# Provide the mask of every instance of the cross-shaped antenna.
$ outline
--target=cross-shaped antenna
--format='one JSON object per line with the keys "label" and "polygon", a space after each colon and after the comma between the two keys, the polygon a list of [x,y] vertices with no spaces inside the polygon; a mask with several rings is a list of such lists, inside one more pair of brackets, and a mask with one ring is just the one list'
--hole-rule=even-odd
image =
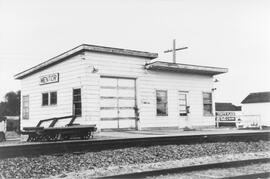
{"label": "cross-shaped antenna", "polygon": [[188,47],[177,48],[176,50],[176,41],[177,40],[173,39],[173,49],[164,51],[164,53],[173,52],[173,63],[176,63],[176,51],[181,50],[187,49]]}

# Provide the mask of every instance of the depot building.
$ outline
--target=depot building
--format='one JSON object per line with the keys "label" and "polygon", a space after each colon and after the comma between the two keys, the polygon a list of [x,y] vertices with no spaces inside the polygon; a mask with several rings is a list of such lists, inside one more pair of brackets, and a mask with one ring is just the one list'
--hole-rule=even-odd
{"label": "depot building", "polygon": [[[83,44],[33,67],[15,75],[15,79],[21,80],[21,128],[36,126],[39,121],[45,119],[73,115],[77,116],[75,122],[81,124],[96,124],[98,129],[132,129],[139,130],[147,128],[174,128],[215,126],[215,114],[213,94],[213,76],[219,74],[226,73],[229,69],[213,67],[182,64],[171,62],[156,61],[159,54],[139,51]],[[58,126],[66,124],[59,122]]]}

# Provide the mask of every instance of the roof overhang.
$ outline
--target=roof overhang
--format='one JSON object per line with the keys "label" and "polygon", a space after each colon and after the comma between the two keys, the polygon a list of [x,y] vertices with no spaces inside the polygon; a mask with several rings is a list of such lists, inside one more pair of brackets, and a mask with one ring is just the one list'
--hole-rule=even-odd
{"label": "roof overhang", "polygon": [[120,55],[131,56],[145,58],[154,59],[158,57],[158,53],[153,53],[141,51],[131,50],[126,49],[116,48],[101,46],[83,44],[79,46],[78,46],[59,55],[50,59],[31,68],[19,73],[14,76],[15,79],[22,79],[26,77],[39,71],[61,62],[70,57],[78,54],[85,51],[95,52],[102,53]]}
{"label": "roof overhang", "polygon": [[145,68],[149,70],[162,71],[166,71],[182,73],[188,73],[206,75],[216,75],[229,72],[227,68],[214,67],[204,66],[193,65],[176,63],[163,62],[159,61],[157,61],[150,63],[146,64]]}

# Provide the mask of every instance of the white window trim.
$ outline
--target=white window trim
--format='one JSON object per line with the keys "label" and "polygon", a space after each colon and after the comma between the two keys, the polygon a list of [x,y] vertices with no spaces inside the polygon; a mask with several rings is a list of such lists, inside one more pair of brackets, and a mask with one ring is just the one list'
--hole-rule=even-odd
{"label": "white window trim", "polygon": [[[44,107],[48,107],[57,106],[58,102],[58,92],[56,91],[50,91],[46,92],[42,92],[41,95],[41,106]],[[51,104],[51,94],[52,92],[56,92],[57,100],[56,104]],[[48,105],[43,105],[43,94],[47,94],[46,93],[48,94]]]}
{"label": "white window trim", "polygon": [[[178,90],[177,96],[178,95],[181,93],[186,95],[186,99],[185,100],[186,104],[187,105],[185,106],[190,108],[189,99],[189,91]],[[178,109],[179,114],[180,113],[180,109]],[[180,108],[181,104],[180,106],[180,103],[178,107]],[[187,114],[189,114],[188,112]],[[179,104],[179,101],[178,102]]]}
{"label": "white window trim", "polygon": [[[211,92],[209,91],[203,91],[202,94],[202,108],[203,116],[206,117],[210,117],[214,116],[213,105],[214,105],[213,102],[213,94],[211,90]],[[210,93],[211,95],[211,104],[212,102],[211,107],[211,114],[205,114],[204,111],[204,99],[203,94],[206,93]]]}
{"label": "white window trim", "polygon": [[[30,107],[30,99],[29,95],[23,95],[22,98],[22,119],[25,120],[29,120],[30,116],[30,109],[29,111]],[[24,97],[27,97],[28,99],[28,115],[26,119],[24,116]]]}
{"label": "white window trim", "polygon": [[83,104],[82,100],[83,102],[82,91],[82,86],[80,86],[72,88],[72,93],[71,91],[72,95],[72,113],[73,115],[76,115],[74,114],[73,113],[75,113],[74,108],[73,110],[74,101],[73,96],[74,98],[73,94],[74,90],[79,89],[81,90],[81,95],[80,93],[81,97],[81,115],[76,116],[78,117],[82,117],[83,113]]}
{"label": "white window trim", "polygon": [[[155,95],[156,105],[155,103],[156,107],[155,109],[156,111],[156,117],[160,118],[167,117],[169,116],[168,101],[168,90],[166,89],[155,89]],[[167,106],[166,104],[166,110],[167,114],[165,115],[158,115],[157,112],[157,91],[166,91],[167,104],[166,102]]]}

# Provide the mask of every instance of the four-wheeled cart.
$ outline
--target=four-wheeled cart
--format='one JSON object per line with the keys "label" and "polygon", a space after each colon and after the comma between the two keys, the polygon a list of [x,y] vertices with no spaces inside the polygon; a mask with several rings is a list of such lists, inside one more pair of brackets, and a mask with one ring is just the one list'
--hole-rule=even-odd
{"label": "four-wheeled cart", "polygon": [[[60,140],[79,139],[88,139],[92,137],[93,137],[93,133],[97,130],[96,125],[87,125],[73,124],[74,120],[75,122],[76,116],[66,116],[64,117],[52,118],[39,121],[39,122],[36,127],[24,127],[22,132],[21,133],[25,135],[29,135],[27,141],[55,141]],[[63,127],[55,127],[55,125],[59,120],[66,119],[67,119],[70,118],[70,122]],[[49,122],[51,121],[49,127],[44,127],[43,128],[42,123]]]}

